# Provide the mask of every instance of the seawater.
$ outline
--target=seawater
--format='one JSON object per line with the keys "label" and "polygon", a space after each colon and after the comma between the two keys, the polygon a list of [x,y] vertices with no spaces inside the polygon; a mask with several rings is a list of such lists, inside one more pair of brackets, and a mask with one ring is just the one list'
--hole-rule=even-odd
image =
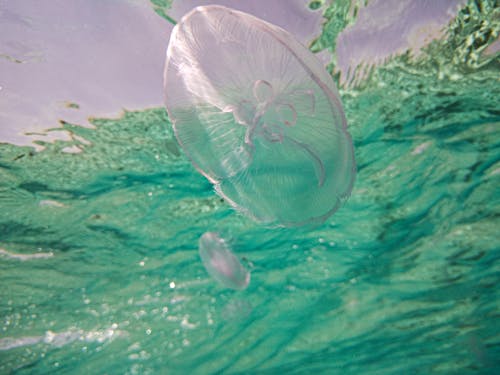
{"label": "seawater", "polygon": [[[355,87],[340,87],[355,148],[358,172],[352,196],[332,218],[316,229],[266,229],[239,215],[213,192],[211,184],[195,171],[175,142],[164,108],[125,113],[119,120],[93,119],[94,129],[63,123],[72,140],[38,144],[43,150],[0,144],[0,373],[201,374],[219,373],[240,374],[337,374],[478,374],[498,372],[500,353],[499,295],[500,267],[500,192],[500,66],[498,55],[487,56],[481,53],[499,30],[497,2],[469,2],[448,27],[445,40],[433,42],[418,56],[402,55],[371,69],[369,75]],[[220,231],[252,275],[250,286],[242,293],[223,288],[207,275],[197,252],[198,239],[205,231]],[[329,21],[315,49],[325,49],[334,40],[339,24]]]}

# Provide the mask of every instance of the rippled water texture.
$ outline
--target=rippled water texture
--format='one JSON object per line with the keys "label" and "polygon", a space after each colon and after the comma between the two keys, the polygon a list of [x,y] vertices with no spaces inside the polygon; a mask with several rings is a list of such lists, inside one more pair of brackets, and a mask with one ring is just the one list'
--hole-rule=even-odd
{"label": "rippled water texture", "polygon": [[[91,128],[62,123],[66,139],[38,144],[36,149],[1,143],[0,149],[0,373],[211,374],[309,374],[497,374],[500,355],[499,301],[500,253],[498,237],[500,164],[499,3],[494,1],[471,1],[455,12],[438,39],[419,50],[375,59],[346,75],[333,52],[328,68],[339,87],[359,170],[350,200],[320,227],[308,231],[295,228],[265,229],[235,211],[213,191],[212,184],[196,172],[176,142],[164,108],[127,112],[118,120],[91,118]],[[242,292],[221,287],[208,275],[198,253],[198,240],[206,231],[223,232],[239,262],[252,271],[250,284]],[[326,18],[322,34],[310,45],[311,51],[335,51],[335,46],[355,39],[337,39],[338,34],[356,25],[356,16],[364,17],[362,3],[356,12],[347,2],[337,1],[331,7],[320,8]]]}

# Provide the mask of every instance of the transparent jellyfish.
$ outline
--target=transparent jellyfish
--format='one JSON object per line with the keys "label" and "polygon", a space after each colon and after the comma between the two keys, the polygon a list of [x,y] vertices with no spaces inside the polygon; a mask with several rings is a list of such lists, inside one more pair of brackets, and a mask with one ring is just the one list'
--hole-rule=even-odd
{"label": "transparent jellyfish", "polygon": [[214,184],[217,192],[234,207],[258,221],[275,226],[291,226],[324,222],[350,194],[355,176],[355,163],[351,138],[346,129],[346,122],[341,103],[332,78],[312,53],[285,30],[247,14],[220,6],[205,6],[196,8],[186,15],[173,30],[167,52],[164,81],[165,102],[178,142],[197,169]]}
{"label": "transparent jellyfish", "polygon": [[200,237],[199,244],[199,253],[205,268],[210,275],[221,284],[226,287],[237,290],[242,290],[246,288],[250,281],[250,274],[248,270],[244,268],[236,256],[231,251],[225,240],[216,233],[212,232],[206,232]]}

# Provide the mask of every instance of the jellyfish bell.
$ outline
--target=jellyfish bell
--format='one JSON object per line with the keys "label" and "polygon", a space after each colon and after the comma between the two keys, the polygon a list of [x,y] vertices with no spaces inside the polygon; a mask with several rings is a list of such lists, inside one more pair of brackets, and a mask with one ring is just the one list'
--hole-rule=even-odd
{"label": "jellyfish bell", "polygon": [[246,288],[250,281],[250,273],[240,262],[236,256],[232,252],[226,241],[214,232],[206,232],[201,237],[199,241],[199,253],[203,264],[208,273],[217,281],[224,286],[236,290],[242,290]]}
{"label": "jellyfish bell", "polygon": [[332,78],[312,53],[285,30],[245,13],[220,6],[202,6],[191,11],[174,27],[168,48],[164,77],[165,104],[179,143],[195,167],[214,184],[217,192],[235,208],[260,222],[277,226],[293,226],[324,222],[350,194],[355,176],[354,152],[341,103]]}

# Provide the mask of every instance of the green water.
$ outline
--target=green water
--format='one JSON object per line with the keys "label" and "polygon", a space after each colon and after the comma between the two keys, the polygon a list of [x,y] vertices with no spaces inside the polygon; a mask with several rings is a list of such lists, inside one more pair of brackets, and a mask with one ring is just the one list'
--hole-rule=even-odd
{"label": "green water", "polygon": [[[95,130],[63,124],[74,140],[43,144],[43,151],[3,144],[0,148],[0,374],[84,373],[93,374],[279,374],[432,374],[495,374],[500,366],[500,245],[498,233],[500,226],[500,67],[499,56],[482,53],[500,31],[498,2],[471,2],[449,26],[446,38],[429,46],[418,59],[407,55],[394,58],[379,67],[357,88],[340,88],[359,167],[352,197],[326,224],[313,230],[263,228],[236,213],[215,195],[209,182],[197,173],[176,145],[163,108],[127,113],[119,120],[94,119]],[[207,274],[198,255],[197,241],[205,231],[221,231],[253,275],[248,289],[239,293],[219,286]],[[341,23],[330,20],[315,49],[330,48]],[[72,145],[83,151],[79,153],[65,153]]]}

